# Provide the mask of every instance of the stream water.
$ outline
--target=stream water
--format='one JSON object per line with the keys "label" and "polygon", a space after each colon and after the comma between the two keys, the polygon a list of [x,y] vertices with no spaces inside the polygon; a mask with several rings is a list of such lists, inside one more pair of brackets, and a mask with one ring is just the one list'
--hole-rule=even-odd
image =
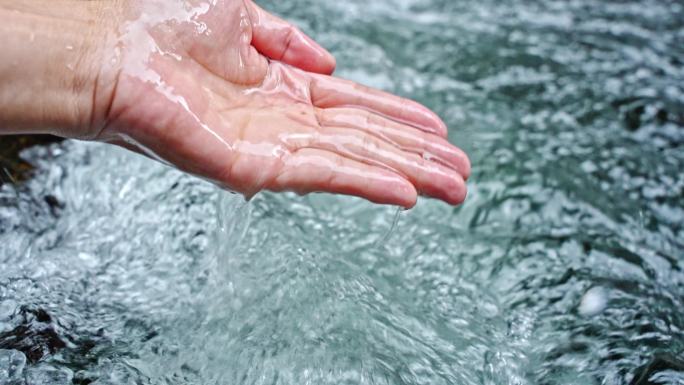
{"label": "stream water", "polygon": [[450,140],[470,153],[473,165],[468,201],[458,209],[427,199],[395,218],[396,208],[375,206],[358,199],[325,195],[259,194],[251,203],[140,156],[103,145],[72,142],[30,149],[23,156],[37,166],[35,176],[24,184],[0,186],[0,384],[315,384],[550,384],[684,384],[684,10],[682,2],[663,0],[477,0],[392,0],[372,1],[268,0],[260,4],[296,22],[338,56],[338,75],[419,100],[438,112],[451,128]]}

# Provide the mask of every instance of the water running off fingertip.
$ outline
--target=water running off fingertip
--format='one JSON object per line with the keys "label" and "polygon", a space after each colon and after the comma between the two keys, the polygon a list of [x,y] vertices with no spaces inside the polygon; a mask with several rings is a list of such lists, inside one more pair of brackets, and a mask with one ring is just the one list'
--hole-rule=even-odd
{"label": "water running off fingertip", "polygon": [[391,237],[397,225],[400,218],[401,213],[407,209],[401,207],[397,207],[390,227],[381,238],[380,238],[373,244],[372,248],[377,248],[386,243]]}
{"label": "water running off fingertip", "polygon": [[227,259],[238,249],[250,226],[251,220],[251,206],[248,200],[244,199],[241,195],[222,190],[217,200],[216,210],[217,220],[217,227],[214,238],[214,252],[210,259],[208,268],[212,271],[219,272],[215,276],[222,276],[227,264]]}
{"label": "water running off fingertip", "polygon": [[[6,167],[2,167],[2,170],[7,179],[7,180],[12,186],[16,186],[18,184],[17,181]],[[11,190],[13,195],[15,199],[19,199],[19,193],[17,189],[16,188],[12,188]],[[1,185],[6,182],[5,181],[5,176],[4,178],[1,172],[0,174],[0,185]]]}
{"label": "water running off fingertip", "polygon": [[246,234],[251,220],[251,209],[250,200],[245,198],[240,194],[229,192],[222,192],[219,202],[219,219],[222,231],[223,241],[232,244],[234,248],[238,246]]}
{"label": "water running off fingertip", "polygon": [[[9,171],[6,167],[3,167],[2,169],[8,181],[12,184],[17,184],[17,182]],[[0,178],[0,182],[2,182],[2,179],[4,179],[3,177],[1,180]]]}

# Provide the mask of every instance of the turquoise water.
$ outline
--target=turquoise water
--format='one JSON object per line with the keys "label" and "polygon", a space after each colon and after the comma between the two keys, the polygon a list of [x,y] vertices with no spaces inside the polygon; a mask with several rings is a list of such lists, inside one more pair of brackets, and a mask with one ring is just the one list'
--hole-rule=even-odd
{"label": "turquoise water", "polygon": [[261,4],[293,20],[331,49],[339,59],[339,75],[416,99],[436,110],[451,127],[450,140],[469,152],[473,165],[469,199],[458,208],[423,199],[414,210],[400,213],[394,227],[396,210],[345,197],[260,194],[248,206],[238,197],[136,155],[102,145],[73,142],[28,151],[24,156],[38,166],[36,176],[24,185],[0,187],[0,384],[455,384],[684,384],[684,81],[684,5],[675,1],[562,1],[493,0],[271,1]]}

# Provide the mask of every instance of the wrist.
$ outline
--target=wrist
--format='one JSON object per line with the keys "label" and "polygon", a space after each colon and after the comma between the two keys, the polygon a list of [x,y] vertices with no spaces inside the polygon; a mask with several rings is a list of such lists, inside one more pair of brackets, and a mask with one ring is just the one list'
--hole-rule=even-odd
{"label": "wrist", "polygon": [[111,63],[105,63],[108,35],[114,24],[116,1],[32,0],[26,1],[0,0],[0,46],[3,52],[0,61],[0,133],[49,133],[65,137],[88,139],[97,135],[98,127],[104,120],[108,93],[113,93],[116,72],[106,67]]}

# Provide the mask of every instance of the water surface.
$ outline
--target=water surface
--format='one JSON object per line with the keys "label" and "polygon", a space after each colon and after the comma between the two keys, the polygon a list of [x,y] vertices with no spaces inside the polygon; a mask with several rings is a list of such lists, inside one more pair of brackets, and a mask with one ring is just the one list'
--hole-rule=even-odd
{"label": "water surface", "polygon": [[684,384],[684,67],[684,6],[678,1],[385,0],[381,1],[271,0],[261,4],[295,21],[334,52],[339,61],[339,75],[416,99],[436,110],[451,128],[450,140],[469,152],[474,166],[467,203],[457,209],[429,199],[401,215],[390,233],[396,210],[345,197],[260,194],[247,206],[241,199],[146,159],[108,146],[73,142],[30,150],[24,156],[38,166],[35,177],[22,185],[0,187],[0,383],[5,384],[559,384]]}

